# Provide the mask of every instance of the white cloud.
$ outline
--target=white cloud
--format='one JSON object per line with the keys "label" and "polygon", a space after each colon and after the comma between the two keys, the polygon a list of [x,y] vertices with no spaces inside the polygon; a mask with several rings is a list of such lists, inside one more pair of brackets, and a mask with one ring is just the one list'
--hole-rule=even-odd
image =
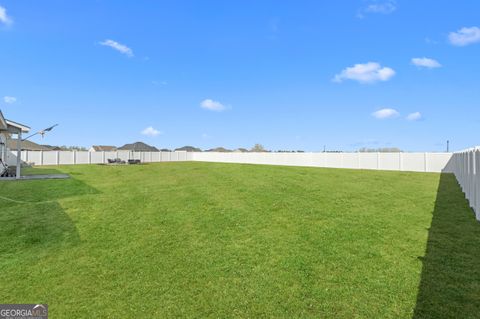
{"label": "white cloud", "polygon": [[395,75],[395,71],[388,67],[382,67],[379,63],[373,62],[369,62],[364,64],[356,64],[351,67],[347,67],[346,69],[342,70],[340,74],[335,75],[333,81],[339,83],[345,80],[353,80],[357,81],[361,83],[371,83],[379,81],[387,81]]}
{"label": "white cloud", "polygon": [[372,113],[372,116],[378,119],[386,119],[398,117],[400,114],[397,110],[390,108],[385,108],[381,109]]}
{"label": "white cloud", "polygon": [[410,114],[406,117],[407,120],[412,121],[417,121],[422,119],[422,114],[419,112],[415,112]]}
{"label": "white cloud", "polygon": [[439,62],[433,59],[432,59],[424,57],[422,58],[412,58],[411,63],[417,66],[427,68],[438,68],[442,66]]}
{"label": "white cloud", "polygon": [[363,8],[358,11],[357,16],[359,18],[364,18],[366,13],[367,14],[373,13],[380,14],[390,14],[394,12],[397,8],[395,0],[377,1],[373,0],[375,1],[370,1],[370,2],[367,6]]}
{"label": "white cloud", "polygon": [[154,137],[159,135],[163,133],[162,132],[155,129],[151,126],[146,128],[140,133],[147,136]]}
{"label": "white cloud", "polygon": [[456,32],[451,32],[448,37],[451,44],[457,46],[464,46],[478,42],[480,42],[480,28],[478,27],[464,27],[462,28]]}
{"label": "white cloud", "polygon": [[6,25],[9,25],[14,22],[13,21],[7,14],[6,9],[4,7],[0,6],[0,22]]}
{"label": "white cloud", "polygon": [[108,46],[118,51],[123,54],[127,55],[129,57],[133,57],[134,55],[132,49],[125,45],[109,39],[99,43],[102,44],[100,45]]}
{"label": "white cloud", "polygon": [[211,99],[204,99],[200,104],[201,107],[208,110],[217,111],[222,111],[226,109],[226,107],[221,103],[217,101],[215,101]]}
{"label": "white cloud", "polygon": [[387,2],[374,3],[370,4],[366,7],[364,11],[366,12],[373,13],[390,14],[396,10],[396,2],[394,1],[385,1]]}
{"label": "white cloud", "polygon": [[8,104],[12,104],[16,102],[17,101],[16,97],[10,96],[4,96],[3,101],[4,99],[4,102]]}

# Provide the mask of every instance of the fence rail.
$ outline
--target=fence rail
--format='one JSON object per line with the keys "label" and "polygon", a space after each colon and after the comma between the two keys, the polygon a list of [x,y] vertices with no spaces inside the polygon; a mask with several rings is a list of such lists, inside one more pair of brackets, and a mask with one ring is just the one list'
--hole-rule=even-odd
{"label": "fence rail", "polygon": [[480,148],[479,147],[460,152],[454,154],[451,160],[448,164],[448,170],[454,173],[471,207],[475,212],[477,220],[480,220]]}

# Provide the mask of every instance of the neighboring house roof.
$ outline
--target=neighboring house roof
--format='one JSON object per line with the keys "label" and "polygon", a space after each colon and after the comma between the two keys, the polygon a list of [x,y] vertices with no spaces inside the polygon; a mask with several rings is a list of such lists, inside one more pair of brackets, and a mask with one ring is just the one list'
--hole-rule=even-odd
{"label": "neighboring house roof", "polygon": [[135,143],[127,144],[123,145],[123,146],[118,148],[118,150],[124,150],[144,152],[157,152],[158,150],[157,148],[149,145],[142,142],[136,142]]}
{"label": "neighboring house roof", "polygon": [[175,149],[175,151],[179,151],[196,152],[201,152],[201,149],[191,146],[186,146],[179,148]]}
{"label": "neighboring house roof", "polygon": [[61,151],[62,149],[61,147],[57,146],[55,146],[43,144],[44,145],[40,145],[47,148],[50,150],[55,151]]}
{"label": "neighboring house roof", "polygon": [[114,146],[97,145],[92,145],[92,148],[96,151],[100,152],[103,151],[108,152],[112,151],[116,151],[118,149]]}
{"label": "neighboring house roof", "polygon": [[[21,142],[21,144],[22,150],[37,151],[50,151],[51,149],[42,145],[40,145],[28,140],[25,140]],[[7,148],[11,150],[12,151],[16,151],[17,149],[17,139],[8,139],[7,142]]]}

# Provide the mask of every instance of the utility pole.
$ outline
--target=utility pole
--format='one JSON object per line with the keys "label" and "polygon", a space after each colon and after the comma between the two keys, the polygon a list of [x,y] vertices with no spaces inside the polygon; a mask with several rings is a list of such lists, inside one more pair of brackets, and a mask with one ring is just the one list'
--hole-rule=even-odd
{"label": "utility pole", "polygon": [[450,147],[449,146],[450,142],[451,141],[447,140],[447,154],[449,151]]}

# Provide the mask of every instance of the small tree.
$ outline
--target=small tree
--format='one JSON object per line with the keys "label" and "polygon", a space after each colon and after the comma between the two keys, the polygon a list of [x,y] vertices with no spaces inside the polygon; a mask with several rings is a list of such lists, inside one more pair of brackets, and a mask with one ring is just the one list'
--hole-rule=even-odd
{"label": "small tree", "polygon": [[265,147],[264,149],[263,145],[259,144],[255,144],[254,147],[251,148],[251,152],[265,152]]}

